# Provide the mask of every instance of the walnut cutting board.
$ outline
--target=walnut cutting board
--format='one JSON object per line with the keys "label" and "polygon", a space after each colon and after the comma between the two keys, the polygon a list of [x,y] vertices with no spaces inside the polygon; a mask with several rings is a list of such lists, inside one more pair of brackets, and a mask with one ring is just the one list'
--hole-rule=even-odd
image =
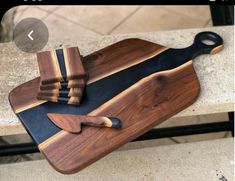
{"label": "walnut cutting board", "polygon": [[[59,104],[43,101],[38,101],[36,97],[39,84],[39,78],[26,82],[13,90],[8,97],[13,109],[33,139],[38,145],[41,152],[56,170],[65,174],[74,173],[84,168],[124,144],[136,138],[155,126],[166,120],[175,114],[181,111],[193,103],[199,95],[200,89],[200,85],[193,67],[192,59],[201,54],[213,54],[218,52],[223,46],[223,42],[219,35],[212,32],[204,32],[197,34],[192,45],[183,49],[177,49],[169,48],[143,40],[137,39],[127,39],[109,46],[83,58],[83,63],[86,71],[89,75],[88,85],[85,90],[84,97],[80,106]],[[122,128],[118,129],[85,127],[80,134],[73,134],[62,130],[51,122],[47,117],[47,113],[58,113],[97,116],[116,117],[122,121]],[[215,43],[212,45],[206,45],[201,41],[209,40]]]}

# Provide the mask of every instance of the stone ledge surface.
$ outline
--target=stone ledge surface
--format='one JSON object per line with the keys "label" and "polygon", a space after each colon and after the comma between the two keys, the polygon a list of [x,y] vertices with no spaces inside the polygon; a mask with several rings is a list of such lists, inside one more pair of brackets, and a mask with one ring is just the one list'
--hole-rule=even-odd
{"label": "stone ledge surface", "polygon": [[9,180],[25,181],[32,180],[36,181],[47,180],[60,180],[67,181],[74,180],[91,181],[89,180],[98,181],[108,180],[129,181],[143,180],[150,181],[164,181],[168,180],[183,181],[199,181],[206,180],[210,181],[221,180],[226,180],[230,181],[234,180],[233,175],[233,168],[234,164],[233,159],[233,138],[227,138],[225,139],[213,140],[201,142],[163,146],[133,150],[119,151],[112,152],[112,153],[81,171],[72,175],[63,175],[55,171],[46,160],[24,162],[12,164],[0,165],[0,177],[2,181]]}
{"label": "stone ledge surface", "polygon": [[[97,39],[77,40],[50,40],[50,41],[45,49],[57,48],[61,45],[74,46],[79,46],[82,55],[86,55],[123,39],[135,37],[147,40],[173,48],[181,48],[189,46],[192,42],[195,34],[201,31],[213,31],[219,34],[224,40],[224,50],[215,55],[203,55],[195,59],[194,66],[201,84],[201,93],[197,101],[193,105],[176,115],[176,117],[199,115],[233,111],[234,77],[234,26],[224,26],[222,27],[216,27],[193,29],[171,31],[153,32],[133,34],[113,35],[101,37],[97,37]],[[0,135],[7,135],[21,133],[25,133],[25,131],[11,109],[8,99],[9,92],[15,87],[38,76],[39,76],[35,54],[30,54],[22,52],[15,47],[14,43],[4,43],[0,45],[0,103],[1,107],[0,112]]]}

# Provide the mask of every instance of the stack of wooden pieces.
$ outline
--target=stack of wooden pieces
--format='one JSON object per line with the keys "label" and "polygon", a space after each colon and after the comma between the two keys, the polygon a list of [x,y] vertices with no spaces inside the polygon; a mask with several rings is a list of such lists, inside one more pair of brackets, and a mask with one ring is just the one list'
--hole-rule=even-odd
{"label": "stack of wooden pieces", "polygon": [[40,74],[40,84],[38,92],[37,98],[41,100],[46,100],[54,102],[58,102],[70,104],[80,104],[86,83],[88,79],[88,74],[86,73],[81,60],[81,56],[78,47],[72,47],[70,48],[64,48],[50,51],[38,52],[37,54],[37,58]]}

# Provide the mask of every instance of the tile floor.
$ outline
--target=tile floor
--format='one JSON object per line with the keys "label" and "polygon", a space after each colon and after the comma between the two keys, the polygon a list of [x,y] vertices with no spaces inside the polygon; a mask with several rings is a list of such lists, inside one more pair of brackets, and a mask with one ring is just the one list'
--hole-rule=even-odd
{"label": "tile floor", "polygon": [[[15,25],[21,20],[27,17],[34,17],[43,20],[48,27],[51,39],[72,39],[76,38],[76,39],[89,37],[96,38],[100,36],[112,34],[120,34],[157,31],[180,29],[212,26],[211,16],[210,15],[209,6],[63,6],[22,6],[9,10],[3,18],[6,26],[11,19],[10,13],[11,14],[15,12],[13,23]],[[193,136],[181,137],[166,139],[162,139],[150,141],[126,144],[119,150],[128,149],[136,149],[136,148],[178,143],[220,138],[231,136],[227,133],[224,132],[220,133],[216,133]],[[228,118],[226,114],[220,114],[216,115],[211,115],[172,119],[171,119],[158,127],[190,124],[194,124],[206,122],[227,120]],[[26,154],[28,155],[9,157],[0,157],[0,163],[6,163],[30,160],[33,159],[41,159],[40,154]],[[23,142],[31,141],[28,135],[19,135],[15,136],[9,136],[0,138],[0,144]],[[9,39],[10,41],[12,36],[11,35]]]}
{"label": "tile floor", "polygon": [[19,6],[8,11],[2,20],[9,21],[9,15],[15,12],[14,24],[27,17],[34,17],[43,20],[48,27],[51,39],[66,39],[75,38],[79,39],[88,36],[93,36],[94,38],[98,36],[113,34],[119,34],[156,31],[203,27],[212,26],[212,23],[210,13],[209,6]]}

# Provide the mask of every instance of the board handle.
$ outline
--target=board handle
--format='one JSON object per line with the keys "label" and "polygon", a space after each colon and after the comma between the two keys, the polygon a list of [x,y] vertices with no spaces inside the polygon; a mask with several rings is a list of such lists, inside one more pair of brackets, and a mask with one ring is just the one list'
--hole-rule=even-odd
{"label": "board handle", "polygon": [[217,34],[213,32],[207,31],[203,32],[198,33],[196,36],[195,36],[193,44],[190,47],[186,48],[186,52],[187,50],[190,55],[191,53],[192,59],[193,59],[198,56],[202,54],[215,54],[221,50],[223,49],[223,39]]}

